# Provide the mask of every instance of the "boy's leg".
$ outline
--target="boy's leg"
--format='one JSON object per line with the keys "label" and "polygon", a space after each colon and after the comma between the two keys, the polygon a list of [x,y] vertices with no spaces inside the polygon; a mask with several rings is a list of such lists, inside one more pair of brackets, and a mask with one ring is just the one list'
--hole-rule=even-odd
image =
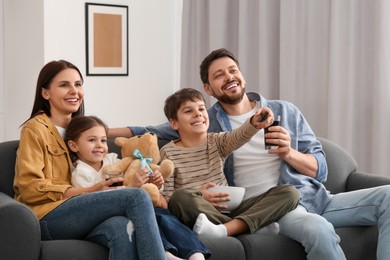
{"label": "boy's leg", "polygon": [[256,197],[243,201],[241,205],[234,211],[230,214],[235,218],[239,218],[245,221],[248,225],[251,233],[252,233],[264,226],[276,221],[290,211],[296,208],[299,202],[299,192],[291,185],[279,185]]}
{"label": "boy's leg", "polygon": [[231,220],[231,218],[221,213],[210,204],[210,203],[203,199],[201,193],[197,190],[186,189],[182,189],[174,192],[174,193],[170,199],[168,205],[170,212],[178,218],[182,222],[186,225],[191,228],[193,227],[199,214],[204,213],[210,221],[216,224],[220,224],[225,223]]}

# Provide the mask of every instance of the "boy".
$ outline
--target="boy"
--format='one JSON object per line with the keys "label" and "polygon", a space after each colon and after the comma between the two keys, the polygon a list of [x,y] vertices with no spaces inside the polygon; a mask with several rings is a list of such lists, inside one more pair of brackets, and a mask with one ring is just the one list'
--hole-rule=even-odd
{"label": "boy", "polygon": [[[166,99],[164,112],[172,128],[179,133],[180,139],[170,142],[161,149],[162,159],[171,159],[175,165],[174,175],[165,182],[163,194],[168,201],[171,212],[187,225],[193,228],[196,233],[201,236],[218,237],[238,235],[249,231],[253,233],[260,228],[274,222],[297,206],[299,201],[299,193],[292,185],[277,186],[258,196],[250,199],[244,200],[238,208],[227,214],[220,213],[226,206],[217,203],[229,200],[228,194],[220,192],[218,197],[212,195],[213,199],[209,199],[207,189],[216,185],[227,186],[227,181],[223,173],[223,162],[229,154],[250,140],[259,130],[273,124],[273,113],[268,107],[262,107],[257,111],[253,110],[247,115],[249,119],[240,127],[232,132],[220,133],[207,133],[209,123],[208,116],[203,95],[195,89],[186,88],[178,91]],[[268,227],[272,233],[278,233],[278,227],[276,223]],[[264,120],[258,120],[264,115]]]}

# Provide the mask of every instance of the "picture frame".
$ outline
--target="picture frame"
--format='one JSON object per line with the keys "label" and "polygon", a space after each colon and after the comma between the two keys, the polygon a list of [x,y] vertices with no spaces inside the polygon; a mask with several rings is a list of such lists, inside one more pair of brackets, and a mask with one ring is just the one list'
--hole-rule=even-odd
{"label": "picture frame", "polygon": [[85,3],[86,49],[86,76],[128,76],[129,72],[128,65],[128,6],[120,5],[103,4],[93,3]]}

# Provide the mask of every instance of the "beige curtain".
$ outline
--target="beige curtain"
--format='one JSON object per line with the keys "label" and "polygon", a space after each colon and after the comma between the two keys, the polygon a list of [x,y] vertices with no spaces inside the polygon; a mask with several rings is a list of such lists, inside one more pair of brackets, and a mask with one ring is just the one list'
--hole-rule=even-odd
{"label": "beige curtain", "polygon": [[[185,0],[183,6],[181,77],[181,86],[202,88],[199,76],[199,63],[211,50],[222,47],[229,48],[238,58],[249,90],[258,91],[267,98],[288,100],[300,108],[318,136],[325,137],[338,143],[352,154],[358,162],[359,170],[377,174],[390,176],[387,165],[389,157],[390,137],[389,132],[390,124],[390,1],[384,0],[332,0],[248,0],[244,1],[228,0]],[[215,100],[209,99],[210,105]]]}

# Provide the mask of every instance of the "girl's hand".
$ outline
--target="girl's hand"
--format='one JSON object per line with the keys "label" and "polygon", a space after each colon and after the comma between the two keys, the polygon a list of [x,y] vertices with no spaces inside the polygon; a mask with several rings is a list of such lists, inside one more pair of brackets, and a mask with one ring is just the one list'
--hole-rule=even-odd
{"label": "girl's hand", "polygon": [[116,177],[111,179],[103,180],[101,181],[92,186],[88,187],[72,187],[67,189],[64,193],[62,197],[62,199],[67,199],[78,195],[85,194],[92,192],[113,189],[118,189],[125,188],[125,186],[122,186],[110,187],[113,183],[118,182],[123,182],[124,179],[120,177]]}
{"label": "girl's hand", "polygon": [[149,183],[155,184],[158,188],[159,189],[161,188],[164,183],[164,180],[162,175],[160,171],[158,170],[155,171],[151,174],[149,176]]}
{"label": "girl's hand", "polygon": [[124,178],[122,177],[114,177],[101,181],[103,188],[102,186],[102,190],[115,189],[120,188],[124,188],[123,184]]}
{"label": "girl's hand", "polygon": [[135,173],[134,177],[131,181],[127,186],[128,187],[138,188],[149,181],[149,175],[147,170],[145,169],[140,169],[139,171]]}

